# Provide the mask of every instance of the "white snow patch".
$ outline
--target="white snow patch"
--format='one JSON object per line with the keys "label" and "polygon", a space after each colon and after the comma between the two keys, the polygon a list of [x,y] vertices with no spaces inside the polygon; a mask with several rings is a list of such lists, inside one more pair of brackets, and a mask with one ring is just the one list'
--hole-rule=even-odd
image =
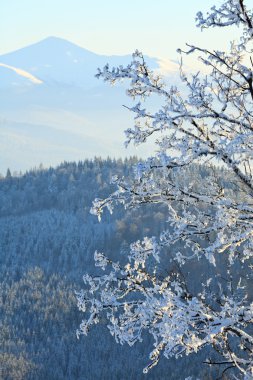
{"label": "white snow patch", "polygon": [[36,84],[42,84],[43,82],[39,79],[37,78],[33,75],[26,71],[22,69],[18,68],[2,63],[0,63],[0,66],[7,68],[11,70],[12,70],[19,75],[24,77],[28,79],[32,82]]}
{"label": "white snow patch", "polygon": [[179,64],[176,63],[170,60],[165,59],[163,58],[159,58],[158,61],[159,67],[157,70],[159,73],[165,76],[175,73],[178,73],[179,69]]}

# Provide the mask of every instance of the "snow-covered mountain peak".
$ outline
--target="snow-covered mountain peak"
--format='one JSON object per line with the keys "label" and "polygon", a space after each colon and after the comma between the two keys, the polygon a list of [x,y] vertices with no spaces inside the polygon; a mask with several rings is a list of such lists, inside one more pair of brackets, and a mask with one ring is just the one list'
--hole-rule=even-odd
{"label": "snow-covered mountain peak", "polygon": [[[109,56],[96,54],[61,38],[51,36],[34,44],[4,55],[0,56],[0,89],[4,89],[0,94],[0,150],[2,154],[0,165],[0,172],[6,172],[7,167],[18,170],[24,170],[33,165],[58,163],[66,159],[73,160],[96,155],[107,156],[118,156],[126,154],[123,143],[124,139],[123,131],[130,127],[131,116],[126,117],[126,111],[121,104],[128,104],[129,100],[125,94],[125,87],[115,86],[111,88],[95,78],[98,67],[103,68],[108,62],[110,66],[128,65],[132,58],[131,55],[119,56]],[[169,74],[171,82],[176,81],[175,64],[162,62],[156,58],[145,57],[150,68]],[[135,148],[129,153],[136,154]]]}
{"label": "snow-covered mountain peak", "polygon": [[[45,83],[52,85],[68,85],[86,88],[98,84],[94,77],[96,73],[97,67],[102,67],[107,63],[116,66],[120,64],[128,64],[131,59],[131,55],[121,56],[110,56],[100,55],[92,52],[62,38],[50,36],[36,43],[10,53],[0,56],[0,62],[9,66],[17,67],[33,75]],[[152,58],[147,58],[153,68],[158,68],[157,60]]]}

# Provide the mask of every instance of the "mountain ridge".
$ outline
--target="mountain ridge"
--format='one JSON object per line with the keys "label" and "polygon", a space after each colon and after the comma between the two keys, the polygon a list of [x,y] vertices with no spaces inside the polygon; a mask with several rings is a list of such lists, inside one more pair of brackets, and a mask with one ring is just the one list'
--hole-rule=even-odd
{"label": "mountain ridge", "polygon": [[[93,85],[95,81],[95,76],[97,67],[102,67],[108,63],[113,66],[128,64],[131,59],[131,55],[109,55],[111,56],[102,55],[92,52],[69,41],[58,37],[51,36],[35,43],[12,52],[0,56],[0,63],[24,70],[32,75],[37,77],[45,83],[56,84],[65,84],[81,86]],[[147,61],[154,69],[159,67],[158,60],[154,58],[147,57]]]}

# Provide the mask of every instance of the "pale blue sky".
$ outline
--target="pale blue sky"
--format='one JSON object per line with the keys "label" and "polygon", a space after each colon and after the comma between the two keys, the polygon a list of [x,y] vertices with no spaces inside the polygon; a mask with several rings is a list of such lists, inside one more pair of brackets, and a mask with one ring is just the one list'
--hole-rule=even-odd
{"label": "pale blue sky", "polygon": [[206,32],[202,33],[195,26],[194,16],[198,10],[207,11],[212,4],[220,4],[220,0],[130,0],[126,1],[112,0],[1,0],[0,5],[1,22],[0,27],[1,42],[0,49],[0,54],[15,50],[38,41],[52,35],[65,38],[83,47],[100,54],[126,54],[131,53],[137,48],[148,55],[172,59],[178,56],[174,53],[178,47],[183,47],[185,42],[194,42],[205,46],[207,42],[215,46],[226,40],[226,33]]}

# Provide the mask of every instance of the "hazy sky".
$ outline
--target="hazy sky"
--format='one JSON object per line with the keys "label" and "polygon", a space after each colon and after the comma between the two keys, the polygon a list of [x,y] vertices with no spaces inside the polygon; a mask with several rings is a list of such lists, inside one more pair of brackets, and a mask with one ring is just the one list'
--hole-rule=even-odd
{"label": "hazy sky", "polygon": [[221,0],[130,0],[126,1],[112,0],[0,0],[0,7],[1,20],[0,27],[1,42],[0,49],[0,54],[15,50],[38,41],[51,35],[65,38],[92,51],[103,54],[124,54],[131,53],[137,48],[148,55],[172,59],[177,56],[175,52],[178,47],[183,47],[185,42],[195,42],[203,45],[207,43],[223,43],[227,33],[203,32],[196,28],[194,18],[198,10],[206,11],[214,4],[219,4]]}

